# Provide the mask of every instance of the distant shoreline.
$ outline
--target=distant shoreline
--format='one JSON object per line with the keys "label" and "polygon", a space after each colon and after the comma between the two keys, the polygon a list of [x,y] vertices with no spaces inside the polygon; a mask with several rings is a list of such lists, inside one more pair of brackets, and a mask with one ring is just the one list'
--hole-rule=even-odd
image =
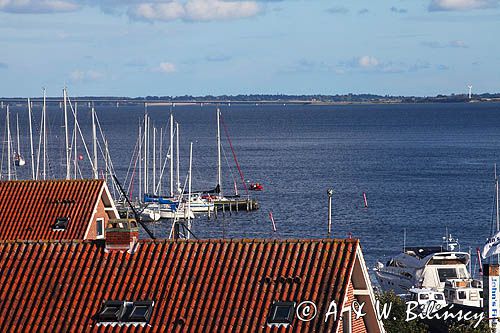
{"label": "distant shoreline", "polygon": [[[330,105],[334,106],[351,105],[404,104],[454,103],[479,103],[500,102],[500,93],[496,94],[486,94],[472,95],[471,99],[466,95],[440,95],[432,97],[413,97],[391,96],[382,96],[366,94],[354,95],[253,95],[222,96],[211,96],[195,97],[191,96],[171,97],[163,97],[152,96],[131,98],[129,97],[99,97],[87,96],[70,98],[73,103],[99,106],[106,105],[112,105],[118,107],[122,106],[145,105],[149,107],[191,105],[271,105]],[[27,104],[27,98],[16,97],[14,98],[0,98],[0,102],[2,107],[7,104],[14,106],[22,106]],[[58,103],[63,103],[63,97],[47,97],[47,103],[51,104]],[[42,97],[31,98],[33,105],[39,105],[43,101]]]}

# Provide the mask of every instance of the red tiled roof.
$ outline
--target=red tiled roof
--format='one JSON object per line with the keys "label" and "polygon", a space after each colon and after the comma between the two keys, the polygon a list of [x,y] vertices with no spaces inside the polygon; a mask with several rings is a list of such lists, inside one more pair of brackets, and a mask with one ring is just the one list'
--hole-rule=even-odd
{"label": "red tiled roof", "polygon": [[[83,239],[104,182],[103,180],[51,180],[47,181],[0,181],[0,240],[12,240],[19,239],[26,240],[57,239]],[[66,231],[54,231],[52,227],[58,217],[70,217]]]}
{"label": "red tiled roof", "polygon": [[[127,330],[223,332],[235,331],[242,332],[271,331],[334,332],[339,321],[330,320],[325,324],[324,320],[330,301],[335,300],[339,306],[344,299],[355,259],[358,241],[353,239],[343,240],[322,240],[210,240],[198,241],[142,240],[136,253],[104,252],[103,242],[89,241],[22,242],[0,242],[0,331],[18,330],[23,331],[110,331]],[[153,300],[155,303],[149,325],[144,327],[105,327],[96,325],[95,318],[105,300]],[[273,301],[294,301],[298,303],[306,300],[315,301],[319,315],[310,322],[303,322],[295,318],[290,328],[267,327],[267,317]]]}

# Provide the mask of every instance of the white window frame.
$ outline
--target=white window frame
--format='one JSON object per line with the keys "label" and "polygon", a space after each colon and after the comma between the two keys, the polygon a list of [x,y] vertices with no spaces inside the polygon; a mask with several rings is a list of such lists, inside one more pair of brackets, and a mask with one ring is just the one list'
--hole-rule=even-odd
{"label": "white window frame", "polygon": [[[105,219],[103,218],[97,218],[96,221],[96,239],[104,239],[105,237],[105,227],[104,229],[105,223]],[[102,235],[98,235],[97,233],[98,229],[97,227],[100,222],[102,226]]]}

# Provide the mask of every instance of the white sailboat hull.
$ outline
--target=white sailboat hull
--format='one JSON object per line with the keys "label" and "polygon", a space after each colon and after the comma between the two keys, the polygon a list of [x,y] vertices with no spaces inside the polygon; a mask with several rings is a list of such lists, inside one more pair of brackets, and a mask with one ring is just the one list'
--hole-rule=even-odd
{"label": "white sailboat hull", "polygon": [[141,217],[143,220],[144,221],[149,222],[153,222],[158,221],[161,217],[160,211],[158,206],[154,207],[155,206],[149,207],[148,205],[148,207],[144,209],[141,213]]}
{"label": "white sailboat hull", "polygon": [[172,209],[167,205],[165,206],[160,208],[160,217],[163,219],[171,219],[175,218],[180,219],[189,219],[187,218],[194,219],[194,216],[195,217],[192,210],[186,210],[188,209],[181,206],[176,211],[172,211]]}

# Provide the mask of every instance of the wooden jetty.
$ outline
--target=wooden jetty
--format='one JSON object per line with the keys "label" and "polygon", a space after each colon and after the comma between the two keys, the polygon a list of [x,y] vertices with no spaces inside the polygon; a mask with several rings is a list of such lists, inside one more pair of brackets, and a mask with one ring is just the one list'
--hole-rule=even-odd
{"label": "wooden jetty", "polygon": [[214,201],[215,211],[230,212],[247,211],[251,211],[259,209],[259,204],[257,200],[249,198],[232,198],[228,200],[218,200]]}

